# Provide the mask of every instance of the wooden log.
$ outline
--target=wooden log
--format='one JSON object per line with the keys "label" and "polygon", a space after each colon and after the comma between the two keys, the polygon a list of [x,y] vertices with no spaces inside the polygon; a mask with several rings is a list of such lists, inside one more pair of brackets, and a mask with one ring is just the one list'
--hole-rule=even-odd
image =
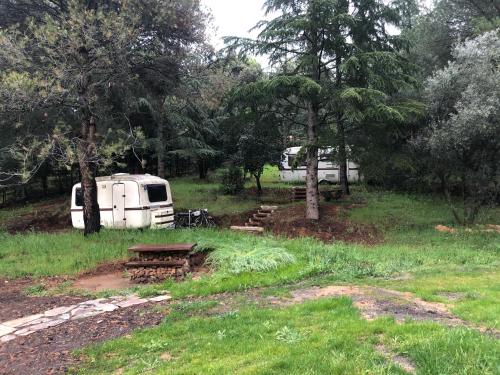
{"label": "wooden log", "polygon": [[273,206],[264,205],[260,206],[261,210],[266,211],[270,211],[272,212],[277,210],[278,208],[278,206]]}
{"label": "wooden log", "polygon": [[231,226],[230,229],[233,230],[247,232],[263,233],[264,232],[264,228],[263,227],[247,226]]}

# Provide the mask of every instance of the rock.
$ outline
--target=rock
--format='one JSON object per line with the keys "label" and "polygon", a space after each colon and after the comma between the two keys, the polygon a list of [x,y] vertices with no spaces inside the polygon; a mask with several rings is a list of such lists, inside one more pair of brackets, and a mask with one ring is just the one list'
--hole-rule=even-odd
{"label": "rock", "polygon": [[[51,320],[46,322],[35,325],[29,326],[27,329],[34,332],[35,331],[37,331],[45,329],[56,326],[65,322],[65,320],[59,319],[54,319],[56,320]],[[19,334],[17,331],[16,334]]]}
{"label": "rock", "polygon": [[51,309],[52,310],[45,311],[44,316],[48,317],[52,317],[67,313],[74,309],[77,305],[72,305],[70,306],[64,306]]}
{"label": "rock", "polygon": [[0,337],[0,343],[4,343],[12,340],[16,338],[16,336],[14,335],[8,335]]}
{"label": "rock", "polygon": [[6,326],[2,324],[0,324],[0,337],[2,337],[14,332],[15,330],[15,328]]}
{"label": "rock", "polygon": [[142,299],[136,296],[132,296],[132,297],[124,301],[118,303],[117,305],[122,308],[128,307],[141,304],[147,303],[149,301],[146,299]]}
{"label": "rock", "polygon": [[17,319],[5,322],[2,323],[2,325],[10,327],[18,327],[28,324],[26,323],[31,323],[36,320],[44,316],[42,315],[44,314],[35,314],[37,315],[32,315]]}
{"label": "rock", "polygon": [[101,312],[96,310],[87,308],[75,308],[71,313],[71,319],[79,319],[93,316],[98,314]]}
{"label": "rock", "polygon": [[152,297],[154,298],[149,298],[149,301],[154,302],[160,302],[164,301],[169,300],[172,298],[170,295],[160,295],[162,296]]}
{"label": "rock", "polygon": [[119,308],[119,307],[115,305],[110,303],[106,303],[106,304],[95,305],[95,309],[105,312],[110,312],[115,310]]}

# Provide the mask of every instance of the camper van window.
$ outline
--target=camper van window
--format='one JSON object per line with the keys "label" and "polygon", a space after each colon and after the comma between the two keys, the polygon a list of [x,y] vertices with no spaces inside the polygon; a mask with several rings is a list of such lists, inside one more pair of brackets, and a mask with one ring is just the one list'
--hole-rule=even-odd
{"label": "camper van window", "polygon": [[[294,167],[294,164],[296,156],[294,155],[288,155],[288,164],[290,167]],[[305,161],[303,161],[297,166],[304,166],[306,165]]]}
{"label": "camper van window", "polygon": [[76,188],[75,191],[75,206],[79,207],[83,206],[83,198],[82,189],[80,188]]}
{"label": "camper van window", "polygon": [[150,203],[161,202],[167,201],[168,197],[167,196],[166,186],[163,184],[154,184],[150,185],[147,185],[146,187],[148,194],[148,198]]}

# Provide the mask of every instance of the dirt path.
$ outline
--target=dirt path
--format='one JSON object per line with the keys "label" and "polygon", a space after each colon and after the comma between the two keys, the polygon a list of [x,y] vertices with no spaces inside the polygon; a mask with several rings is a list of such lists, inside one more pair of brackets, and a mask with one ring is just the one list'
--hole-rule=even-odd
{"label": "dirt path", "polygon": [[[279,308],[311,300],[345,296],[350,297],[364,318],[371,320],[383,316],[394,316],[399,323],[407,319],[421,321],[431,321],[450,326],[466,326],[499,337],[499,332],[475,326],[453,315],[445,304],[424,301],[412,294],[368,286],[332,285],[333,286],[293,289],[287,297],[263,296],[264,289],[255,289],[238,293],[226,293],[205,297],[185,299],[172,302],[164,301],[157,304],[148,303],[125,308],[82,319],[71,321],[33,333],[28,336],[20,337],[0,345],[0,374],[42,374],[65,373],[70,367],[78,365],[79,359],[72,355],[70,351],[98,342],[125,335],[137,329],[157,325],[168,312],[170,303],[193,303],[201,301],[217,301],[216,306],[202,313],[208,315],[218,314],[236,310],[248,304],[255,304],[264,308]],[[385,348],[374,348],[388,359],[399,364],[410,373],[414,370],[410,361],[388,352]]]}

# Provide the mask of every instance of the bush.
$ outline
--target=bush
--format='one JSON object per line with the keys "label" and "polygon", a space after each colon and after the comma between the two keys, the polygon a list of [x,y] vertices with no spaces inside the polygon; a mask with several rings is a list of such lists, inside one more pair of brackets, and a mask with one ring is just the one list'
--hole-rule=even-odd
{"label": "bush", "polygon": [[225,170],[222,174],[222,189],[225,194],[235,195],[243,191],[244,187],[244,176],[240,167],[233,166]]}

